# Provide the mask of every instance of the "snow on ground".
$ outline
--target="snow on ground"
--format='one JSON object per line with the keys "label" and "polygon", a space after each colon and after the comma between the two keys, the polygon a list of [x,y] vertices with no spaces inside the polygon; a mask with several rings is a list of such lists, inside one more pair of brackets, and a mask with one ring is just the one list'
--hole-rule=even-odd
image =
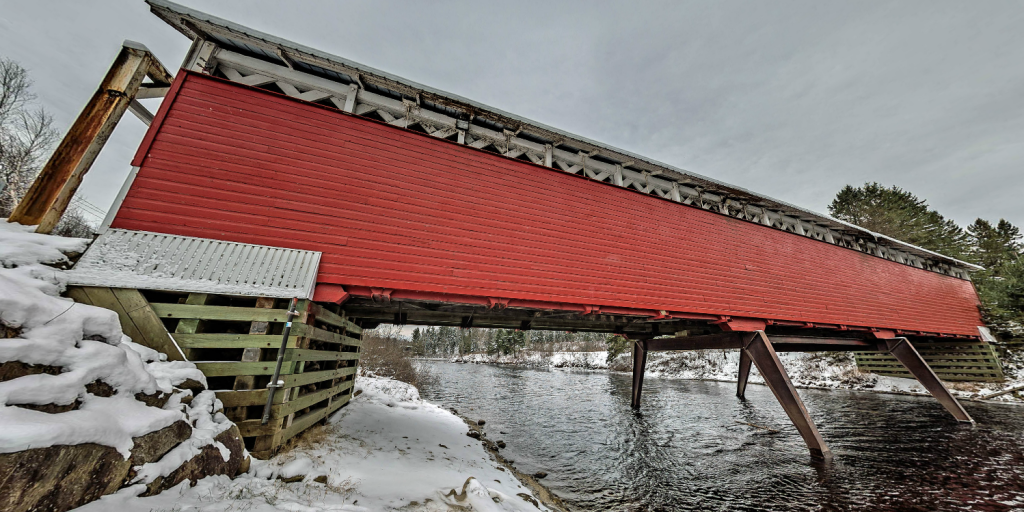
{"label": "snow on ground", "polygon": [[[31,448],[89,443],[111,446],[127,457],[133,445],[133,438],[161,429],[185,417],[177,399],[164,408],[150,407],[135,398],[136,393],[170,393],[173,386],[189,378],[205,382],[201,372],[192,365],[160,361],[160,354],[135,344],[122,334],[117,314],[109,310],[77,303],[59,296],[67,281],[62,271],[46,264],[62,264],[68,262],[63,252],[82,252],[88,241],[32,233],[32,228],[0,220],[0,320],[19,335],[0,342],[0,362],[18,361],[28,364],[61,367],[61,373],[27,375],[0,383],[0,453],[11,453]],[[77,401],[80,405],[74,410],[53,414],[18,406],[23,405],[70,405]],[[111,386],[115,393],[111,396],[99,396],[87,391],[86,385],[99,380]]]}
{"label": "snow on ground", "polygon": [[[317,512],[324,511],[437,511],[446,510],[507,511],[535,511],[539,509],[519,495],[532,496],[531,492],[494,461],[479,441],[467,436],[468,428],[458,416],[420,399],[414,386],[385,378],[359,377],[356,382],[357,396],[321,429],[308,432],[295,448],[268,461],[254,461],[250,472],[233,480],[223,477],[206,477],[193,488],[179,486],[154,497],[138,498],[141,486],[126,489],[80,508],[76,512],[127,511],[219,512],[237,509],[258,512],[285,511]],[[302,478],[290,484],[281,479]]]}

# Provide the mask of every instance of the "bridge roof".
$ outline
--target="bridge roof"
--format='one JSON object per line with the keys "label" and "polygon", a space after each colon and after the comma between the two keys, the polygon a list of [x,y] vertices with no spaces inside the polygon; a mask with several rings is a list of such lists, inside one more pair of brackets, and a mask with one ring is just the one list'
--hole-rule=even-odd
{"label": "bridge roof", "polygon": [[[572,153],[579,154],[579,161],[599,168],[612,166],[642,175],[646,193],[664,184],[664,192],[657,190],[658,196],[668,197],[668,189],[675,188],[703,202],[715,202],[726,215],[748,219],[764,211],[764,223],[819,239],[835,237],[844,239],[835,244],[926,269],[966,278],[965,269],[977,270],[981,267],[892,238],[811,210],[562,130],[449,92],[443,91],[319,50],[290,41],[165,0],[146,0],[154,14],[191,39],[212,41],[222,47],[342,84],[352,84],[372,93],[399,100],[415,102],[416,107],[486,128],[529,143],[556,146],[561,154]],[[918,264],[915,256],[924,260]]]}

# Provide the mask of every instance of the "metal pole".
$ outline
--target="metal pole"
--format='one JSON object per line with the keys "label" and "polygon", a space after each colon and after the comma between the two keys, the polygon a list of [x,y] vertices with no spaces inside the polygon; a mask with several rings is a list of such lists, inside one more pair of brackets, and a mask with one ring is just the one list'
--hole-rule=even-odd
{"label": "metal pole", "polygon": [[268,386],[268,398],[262,415],[261,425],[265,425],[268,423],[275,392],[277,388],[284,387],[279,380],[280,373],[293,319],[299,313],[296,311],[297,303],[297,298],[293,298],[289,305],[286,324],[283,333],[281,345],[277,355],[276,367],[271,380]]}

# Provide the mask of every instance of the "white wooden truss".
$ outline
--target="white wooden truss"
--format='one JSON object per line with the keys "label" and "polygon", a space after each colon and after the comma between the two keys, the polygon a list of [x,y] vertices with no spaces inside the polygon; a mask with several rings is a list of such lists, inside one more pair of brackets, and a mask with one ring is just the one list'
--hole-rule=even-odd
{"label": "white wooden truss", "polygon": [[147,0],[154,13],[195,41],[182,67],[247,85],[268,88],[299,99],[317,103],[484,150],[685,204],[829,243],[923,269],[969,280],[967,270],[980,267],[889,238],[847,223],[617,149],[439,91],[201,13],[164,0]]}

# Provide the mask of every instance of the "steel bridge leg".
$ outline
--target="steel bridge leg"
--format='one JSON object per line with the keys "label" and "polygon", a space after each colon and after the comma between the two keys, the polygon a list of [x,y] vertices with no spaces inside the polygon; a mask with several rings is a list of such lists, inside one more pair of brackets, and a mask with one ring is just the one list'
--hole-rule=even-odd
{"label": "steel bridge leg", "polygon": [[741,398],[745,398],[745,390],[749,376],[752,360],[745,350],[741,349],[740,354],[739,369],[737,387],[737,396]]}
{"label": "steel bridge leg", "polygon": [[831,451],[826,445],[798,395],[768,338],[763,331],[756,331],[751,338],[745,345],[743,350],[757,367],[765,382],[779,401],[805,441],[813,457],[828,459],[832,457]]}
{"label": "steel bridge leg", "polygon": [[885,346],[890,354],[894,356],[957,420],[961,422],[974,424],[974,421],[939,379],[913,346],[906,338],[885,339]]}
{"label": "steel bridge leg", "polygon": [[644,375],[646,364],[647,353],[645,340],[635,340],[633,347],[633,377],[632,384],[631,407],[639,410]]}

